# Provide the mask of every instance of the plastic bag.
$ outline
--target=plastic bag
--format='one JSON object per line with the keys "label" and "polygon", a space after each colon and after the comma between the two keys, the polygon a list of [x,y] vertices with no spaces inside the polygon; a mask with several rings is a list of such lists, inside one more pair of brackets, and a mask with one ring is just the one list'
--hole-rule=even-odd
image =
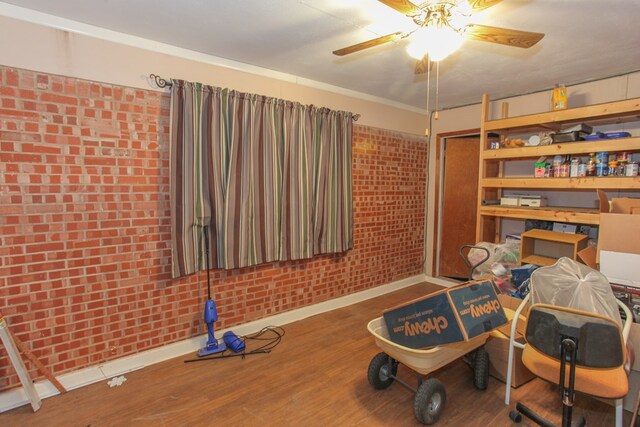
{"label": "plastic bag", "polygon": [[563,256],[554,265],[537,269],[531,275],[530,283],[531,303],[542,303],[572,308],[578,310],[604,315],[622,324],[616,299],[607,278],[600,272]]}
{"label": "plastic bag", "polygon": [[[475,269],[474,278],[490,274],[496,277],[504,277],[509,275],[512,268],[518,265],[519,261],[519,253],[520,243],[516,240],[508,239],[505,243],[496,244],[487,242],[481,242],[476,245],[488,249],[490,254],[489,258]],[[481,261],[485,258],[486,254],[483,250],[474,248],[470,250],[467,256],[470,263],[474,265]]]}

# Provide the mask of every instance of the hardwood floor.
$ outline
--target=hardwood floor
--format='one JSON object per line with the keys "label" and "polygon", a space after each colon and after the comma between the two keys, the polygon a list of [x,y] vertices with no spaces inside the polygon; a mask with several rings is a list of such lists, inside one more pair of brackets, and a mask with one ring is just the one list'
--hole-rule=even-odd
{"label": "hardwood floor", "polygon": [[[366,327],[368,321],[381,315],[383,309],[439,289],[436,285],[423,283],[383,296],[283,326],[286,332],[281,344],[269,354],[194,363],[182,363],[191,356],[173,359],[126,375],[127,381],[119,387],[109,388],[105,381],[44,400],[41,410],[34,414],[28,405],[0,414],[0,426],[214,426],[418,426],[413,414],[413,393],[397,383],[382,391],[375,390],[368,384],[366,372],[370,360],[379,351]],[[446,386],[447,402],[438,426],[510,426],[509,407],[503,404],[504,384],[491,377],[487,391],[477,391],[472,384],[472,370],[459,359],[434,374]],[[554,422],[560,423],[561,404],[559,395],[551,385],[536,379],[512,391],[512,402],[520,400]],[[588,425],[602,426],[613,425],[614,413],[612,406],[580,395],[573,412],[587,415]],[[397,374],[415,386],[416,375],[402,364]],[[532,426],[532,422],[524,421],[521,426]]]}

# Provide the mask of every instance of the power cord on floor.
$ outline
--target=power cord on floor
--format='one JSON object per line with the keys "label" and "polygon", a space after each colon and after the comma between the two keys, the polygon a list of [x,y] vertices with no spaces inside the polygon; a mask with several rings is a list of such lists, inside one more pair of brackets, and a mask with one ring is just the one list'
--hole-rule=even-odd
{"label": "power cord on floor", "polygon": [[281,342],[282,338],[285,334],[285,330],[281,327],[277,326],[268,326],[253,334],[248,335],[244,337],[245,344],[249,341],[266,341],[266,343],[256,349],[251,351],[265,350],[269,351],[277,346]]}
{"label": "power cord on floor", "polygon": [[[238,340],[242,340],[245,344],[245,350],[240,353],[234,354],[227,354],[226,350],[223,352],[211,357],[202,357],[195,359],[190,359],[183,361],[186,363],[228,358],[235,357],[244,357],[257,354],[267,354],[281,342],[282,338],[285,334],[285,330],[281,327],[277,326],[268,326],[255,333],[244,336],[237,337]],[[255,349],[247,350],[248,346],[247,345],[253,341],[264,341],[265,343]]]}

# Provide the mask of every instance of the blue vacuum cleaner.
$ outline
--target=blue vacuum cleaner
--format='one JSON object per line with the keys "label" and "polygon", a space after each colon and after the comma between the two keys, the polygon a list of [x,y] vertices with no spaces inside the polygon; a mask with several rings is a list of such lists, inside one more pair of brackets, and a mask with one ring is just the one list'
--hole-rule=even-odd
{"label": "blue vacuum cleaner", "polygon": [[205,304],[204,313],[204,321],[207,325],[208,339],[205,347],[201,348],[198,352],[198,356],[201,357],[225,351],[227,347],[224,342],[218,342],[214,335],[214,324],[218,319],[217,309],[214,301],[211,297],[209,260],[209,249],[208,226],[204,226],[203,229],[204,236],[207,277],[207,291],[208,299]]}

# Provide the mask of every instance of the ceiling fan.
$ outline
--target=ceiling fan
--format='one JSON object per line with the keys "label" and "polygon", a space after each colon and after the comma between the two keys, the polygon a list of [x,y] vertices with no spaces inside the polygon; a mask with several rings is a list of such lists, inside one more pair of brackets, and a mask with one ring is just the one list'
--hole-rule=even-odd
{"label": "ceiling fan", "polygon": [[418,27],[408,32],[397,32],[333,51],[335,55],[342,56],[393,41],[410,38],[411,42],[407,49],[408,53],[418,60],[415,72],[419,74],[426,72],[429,61],[439,61],[460,47],[464,38],[522,48],[530,48],[543,38],[544,34],[540,33],[494,27],[471,23],[473,14],[499,3],[503,0],[430,0],[418,6],[407,0],[377,0],[403,14],[413,20]]}

